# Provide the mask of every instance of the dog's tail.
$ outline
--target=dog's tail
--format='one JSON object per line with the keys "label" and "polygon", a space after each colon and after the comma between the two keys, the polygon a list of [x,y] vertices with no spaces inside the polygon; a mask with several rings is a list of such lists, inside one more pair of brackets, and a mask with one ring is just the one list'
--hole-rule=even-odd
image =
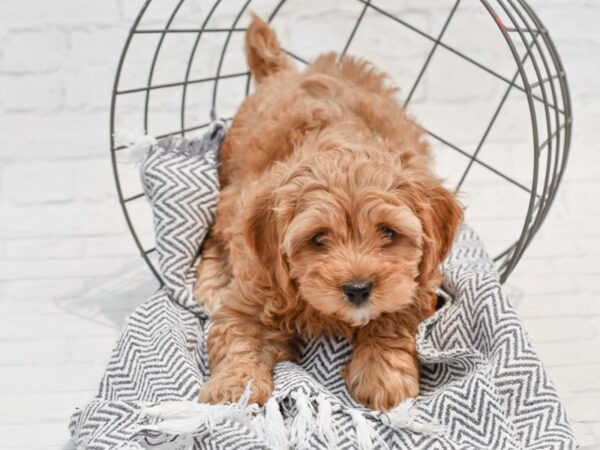
{"label": "dog's tail", "polygon": [[276,34],[272,28],[255,14],[251,12],[252,16],[252,20],[246,32],[246,55],[248,64],[251,72],[258,83],[269,76],[286,69],[292,68],[288,57],[282,50],[278,40]]}

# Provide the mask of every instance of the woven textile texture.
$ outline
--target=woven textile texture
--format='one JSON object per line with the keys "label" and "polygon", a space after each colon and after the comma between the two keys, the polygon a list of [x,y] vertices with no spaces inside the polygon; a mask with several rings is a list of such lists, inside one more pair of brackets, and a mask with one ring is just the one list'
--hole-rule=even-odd
{"label": "woven textile texture", "polygon": [[[443,267],[446,304],[418,327],[417,346],[422,367],[421,392],[410,408],[410,423],[394,424],[394,415],[367,410],[352,399],[339,372],[351,356],[351,345],[343,339],[325,338],[305,343],[299,363],[281,362],[274,371],[275,387],[273,398],[288,433],[276,441],[265,427],[266,412],[261,408],[231,406],[232,413],[198,423],[189,434],[160,433],[160,418],[148,418],[147,407],[168,402],[195,401],[200,387],[210,374],[206,356],[206,336],[209,320],[193,299],[194,268],[199,259],[198,251],[214,216],[219,190],[217,171],[218,149],[226,131],[222,123],[215,123],[203,138],[190,140],[170,139],[161,141],[149,151],[142,168],[145,191],[153,207],[160,268],[164,286],[130,315],[103,376],[97,397],[72,415],[70,429],[78,448],[252,449],[280,447],[297,448],[491,449],[575,449],[574,438],[557,394],[500,284],[488,254],[474,231],[464,224]],[[431,424],[443,425],[436,433],[430,431]],[[327,427],[321,423],[327,416]]]}

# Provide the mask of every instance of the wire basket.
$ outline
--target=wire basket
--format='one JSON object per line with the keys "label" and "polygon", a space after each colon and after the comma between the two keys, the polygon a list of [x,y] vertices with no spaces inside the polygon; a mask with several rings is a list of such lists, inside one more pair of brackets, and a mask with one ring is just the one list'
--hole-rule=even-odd
{"label": "wire basket", "polygon": [[428,133],[436,157],[437,169],[467,205],[467,219],[482,236],[494,258],[503,283],[508,278],[545,219],[553,201],[565,169],[571,140],[572,112],[566,75],[550,35],[530,6],[523,0],[482,0],[475,2],[456,0],[403,1],[391,0],[205,0],[146,0],[127,37],[117,69],[112,96],[110,124],[112,162],[120,204],[137,247],[155,276],[160,280],[155,261],[151,214],[143,195],[137,171],[128,163],[127,148],[115,145],[113,134],[120,127],[156,136],[201,134],[210,122],[210,111],[229,120],[252,87],[243,52],[244,33],[250,10],[267,19],[277,31],[286,53],[302,67],[320,53],[333,50],[366,58],[388,74],[400,89],[400,99]]}

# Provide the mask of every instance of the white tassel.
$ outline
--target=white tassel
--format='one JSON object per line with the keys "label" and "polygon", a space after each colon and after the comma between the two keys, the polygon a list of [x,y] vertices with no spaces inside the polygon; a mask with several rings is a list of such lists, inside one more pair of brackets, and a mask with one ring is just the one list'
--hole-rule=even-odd
{"label": "white tassel", "polygon": [[290,447],[297,449],[310,449],[309,442],[311,436],[315,433],[317,428],[316,424],[316,420],[314,416],[314,409],[308,397],[300,391],[292,394],[296,405],[297,413],[292,422],[290,434]]}
{"label": "white tassel", "polygon": [[417,421],[413,408],[414,404],[414,399],[408,399],[384,415],[389,421],[388,426],[398,429],[406,429],[414,432],[433,435],[446,433],[446,427],[438,423],[431,423],[427,424]]}
{"label": "white tassel", "polygon": [[146,134],[123,129],[116,129],[113,135],[116,146],[127,146],[127,151],[120,153],[124,156],[120,161],[128,163],[141,164],[150,148],[157,144],[157,139]]}
{"label": "white tassel", "polygon": [[351,417],[355,428],[356,436],[356,442],[359,450],[372,450],[379,443],[383,449],[388,449],[387,445],[375,430],[368,420],[364,416],[361,411],[354,409],[350,409],[346,411]]}
{"label": "white tassel", "polygon": [[428,424],[415,421],[410,423],[405,428],[417,433],[420,433],[430,435],[439,435],[447,433],[447,427],[441,424],[437,423],[430,423]]}
{"label": "white tassel", "polygon": [[210,422],[214,422],[222,419],[230,419],[244,422],[245,414],[243,410],[233,405],[221,405],[201,404],[194,402],[181,401],[179,402],[164,402],[156,406],[149,408],[144,408],[141,413],[146,416],[164,419],[156,424],[144,426],[144,429],[175,435],[192,435],[197,432],[204,426],[209,426]]}
{"label": "white tassel", "polygon": [[321,394],[317,398],[318,411],[317,416],[317,431],[322,440],[325,442],[327,450],[336,450],[339,436],[339,428],[338,424],[334,422],[332,417],[333,407],[330,401]]}
{"label": "white tassel", "polygon": [[409,398],[384,415],[389,419],[389,426],[396,428],[405,428],[413,419],[411,412],[414,403],[414,399]]}
{"label": "white tassel", "polygon": [[256,435],[266,441],[267,439],[266,435],[267,431],[266,420],[264,414],[260,411],[257,413],[252,415],[250,419],[249,428],[254,431]]}
{"label": "white tassel", "polygon": [[264,423],[265,429],[265,437],[268,443],[275,449],[288,449],[288,434],[284,419],[280,410],[279,404],[275,398],[271,397],[267,402],[265,406],[265,419]]}
{"label": "white tassel", "polygon": [[253,405],[247,405],[251,394],[251,380],[237,404],[211,404],[188,401],[179,401],[163,402],[155,406],[142,408],[141,414],[148,417],[163,419],[159,422],[151,425],[144,425],[142,429],[174,435],[193,435],[198,432],[204,427],[212,428],[215,422],[224,419],[234,420],[246,424],[250,424],[250,418],[253,412]]}

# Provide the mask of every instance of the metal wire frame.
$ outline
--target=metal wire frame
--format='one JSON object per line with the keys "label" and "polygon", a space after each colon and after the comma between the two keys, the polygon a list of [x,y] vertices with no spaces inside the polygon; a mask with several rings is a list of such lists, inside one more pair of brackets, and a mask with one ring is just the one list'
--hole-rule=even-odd
{"label": "metal wire frame", "polygon": [[[572,127],[572,112],[567,78],[557,50],[547,30],[530,6],[523,0],[480,0],[480,4],[489,14],[505,41],[514,59],[516,69],[512,78],[508,78],[443,41],[443,37],[461,1],[456,0],[437,36],[433,36],[367,0],[356,0],[363,5],[352,30],[340,52],[340,58],[346,54],[367,11],[374,11],[427,39],[433,44],[405,100],[406,106],[410,101],[437,50],[443,48],[506,84],[506,89],[473,153],[467,151],[432,130],[425,130],[431,137],[470,160],[456,187],[457,191],[461,188],[474,165],[479,166],[529,194],[529,201],[521,232],[515,242],[494,258],[503,283],[514,269],[546,217],[555,196],[566,167],[570,146]],[[253,0],[246,0],[229,27],[210,27],[209,22],[223,0],[215,0],[200,28],[170,28],[185,0],[178,0],[164,28],[140,28],[140,23],[152,0],[146,0],[131,27],[119,60],[112,93],[110,133],[112,164],[119,201],[128,227],[143,259],[160,282],[160,276],[149,256],[156,249],[143,247],[128,210],[128,205],[143,197],[143,193],[124,197],[116,154],[125,147],[115,145],[114,134],[116,123],[116,102],[120,96],[143,92],[145,96],[143,123],[144,131],[148,133],[148,118],[151,93],[159,89],[182,86],[180,114],[180,129],[157,136],[180,135],[205,128],[210,122],[190,126],[186,124],[188,86],[200,83],[212,83],[212,115],[215,111],[220,80],[240,78],[245,84],[245,94],[249,93],[251,77],[249,72],[222,74],[224,60],[232,34],[246,31],[237,24]],[[530,116],[533,145],[533,170],[531,186],[527,186],[477,157],[513,89],[525,94]],[[153,84],[154,71],[165,36],[169,33],[180,33],[196,34],[189,58],[184,81],[174,83]],[[136,88],[120,89],[122,70],[133,37],[142,34],[158,34],[159,38],[152,60],[146,85]],[[214,76],[196,79],[189,78],[199,44],[204,34],[224,34],[225,38]],[[267,20],[272,21],[287,1],[279,0]],[[303,64],[309,64],[308,60],[284,48],[289,56]],[[545,152],[546,164],[539,162]],[[537,113],[536,105],[541,106],[542,114]],[[519,43],[526,50],[520,54]]]}

